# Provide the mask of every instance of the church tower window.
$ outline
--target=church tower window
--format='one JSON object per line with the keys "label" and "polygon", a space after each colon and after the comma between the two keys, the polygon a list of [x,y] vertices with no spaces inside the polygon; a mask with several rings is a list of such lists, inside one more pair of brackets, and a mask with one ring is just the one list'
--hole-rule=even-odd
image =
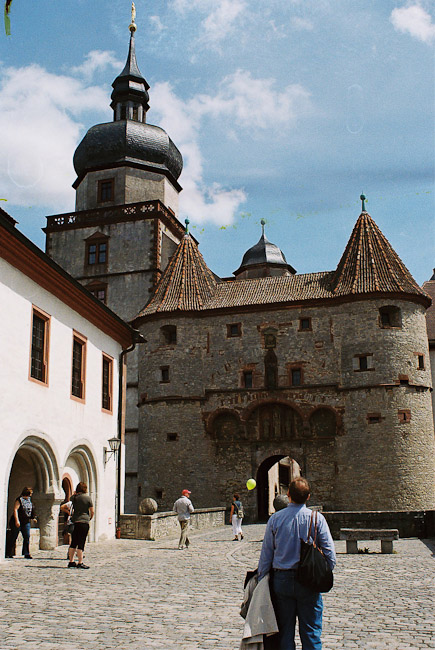
{"label": "church tower window", "polygon": [[98,180],[98,203],[102,203],[114,200],[114,178],[109,179]]}

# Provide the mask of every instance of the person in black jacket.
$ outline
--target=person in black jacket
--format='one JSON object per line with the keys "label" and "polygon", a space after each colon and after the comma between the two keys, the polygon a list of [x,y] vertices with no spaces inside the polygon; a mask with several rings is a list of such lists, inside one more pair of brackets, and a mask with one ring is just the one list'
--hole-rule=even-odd
{"label": "person in black jacket", "polygon": [[11,558],[14,556],[15,544],[20,530],[23,537],[22,554],[28,559],[32,559],[29,548],[31,521],[36,518],[35,510],[31,500],[33,492],[32,488],[28,487],[24,487],[20,495],[16,500],[14,504],[14,510],[9,522],[10,532],[7,538],[6,553],[6,557]]}

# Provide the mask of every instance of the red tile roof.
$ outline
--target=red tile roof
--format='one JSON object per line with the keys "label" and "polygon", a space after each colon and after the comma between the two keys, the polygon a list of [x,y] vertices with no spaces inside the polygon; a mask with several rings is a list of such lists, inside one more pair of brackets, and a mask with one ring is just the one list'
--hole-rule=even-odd
{"label": "red tile roof", "polygon": [[332,281],[331,288],[335,296],[381,292],[404,293],[422,295],[424,294],[372,218],[367,212],[362,212],[357,221],[343,255],[338,265]]}
{"label": "red tile roof", "polygon": [[195,243],[189,235],[184,236],[162,277],[151,299],[136,318],[141,318],[152,314],[179,311],[200,311],[318,300],[373,294],[403,294],[419,297],[427,306],[430,302],[426,293],[419,287],[370,216],[364,211],[357,222],[336,271],[323,272],[251,279],[218,281],[206,264]]}
{"label": "red tile roof", "polygon": [[139,315],[140,316],[163,311],[164,312],[180,310],[184,311],[201,310],[214,292],[216,287],[216,280],[213,274],[207,266],[195,242],[189,234],[185,234],[170,261],[157,286],[153,296],[148,304]]}

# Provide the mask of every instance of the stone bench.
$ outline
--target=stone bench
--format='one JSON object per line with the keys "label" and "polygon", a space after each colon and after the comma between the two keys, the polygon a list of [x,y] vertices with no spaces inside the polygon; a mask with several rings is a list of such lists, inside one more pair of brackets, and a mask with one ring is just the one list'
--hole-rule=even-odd
{"label": "stone bench", "polygon": [[399,539],[399,533],[398,529],[362,529],[340,528],[340,540],[346,540],[346,553],[351,554],[358,554],[358,549],[357,540],[381,540],[381,552],[386,554],[393,552],[393,540]]}

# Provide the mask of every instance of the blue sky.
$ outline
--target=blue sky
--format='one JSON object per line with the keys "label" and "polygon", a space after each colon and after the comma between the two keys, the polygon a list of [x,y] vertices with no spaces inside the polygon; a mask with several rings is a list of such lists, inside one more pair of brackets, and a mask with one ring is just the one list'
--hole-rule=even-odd
{"label": "blue sky", "polygon": [[[360,192],[368,196],[367,209],[418,282],[428,280],[435,265],[434,132],[434,69],[435,19],[434,3],[423,0],[136,0],[136,51],[140,70],[151,86],[148,122],[164,127],[184,157],[180,220],[188,216],[206,262],[217,275],[228,276],[239,266],[243,253],[261,237],[260,219],[265,218],[267,237],[282,249],[288,261],[301,273],[335,269],[361,209]],[[0,205],[19,221],[19,228],[43,249],[45,216],[74,210],[72,157],[76,146],[91,125],[111,120],[110,99],[111,83],[123,67],[128,52],[130,0],[12,0],[10,37],[0,32],[0,199]]]}

